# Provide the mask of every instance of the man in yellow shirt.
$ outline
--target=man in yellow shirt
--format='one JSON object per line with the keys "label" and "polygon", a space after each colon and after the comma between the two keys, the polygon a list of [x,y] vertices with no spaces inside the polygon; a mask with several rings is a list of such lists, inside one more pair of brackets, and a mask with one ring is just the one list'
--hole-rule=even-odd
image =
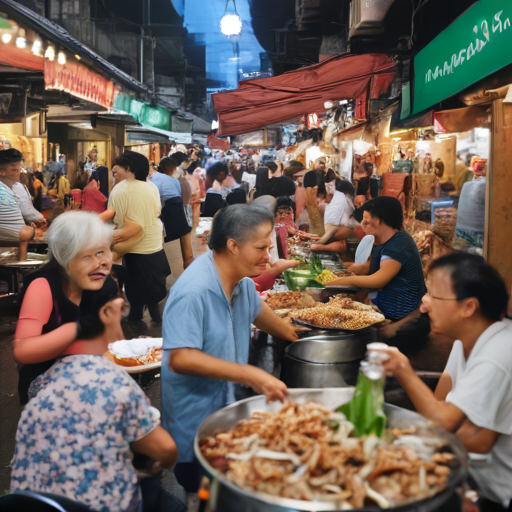
{"label": "man in yellow shirt", "polygon": [[125,287],[126,295],[131,307],[129,320],[138,321],[142,319],[145,305],[147,307],[155,324],[162,322],[158,304],[167,295],[166,278],[171,272],[163,247],[163,230],[160,218],[161,202],[157,187],[146,180],[149,173],[149,162],[145,156],[127,150],[114,164],[117,184],[110,194],[108,208],[116,212],[113,221],[119,233],[118,237],[114,231],[114,239],[115,243],[124,242],[133,237],[133,233],[127,233],[127,223],[137,228],[136,237],[127,252],[123,257],[123,265],[127,271]]}

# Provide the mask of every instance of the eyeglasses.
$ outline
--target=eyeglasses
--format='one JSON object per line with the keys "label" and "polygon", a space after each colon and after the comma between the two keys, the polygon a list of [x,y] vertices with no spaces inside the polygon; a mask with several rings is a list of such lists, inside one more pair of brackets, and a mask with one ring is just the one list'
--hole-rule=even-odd
{"label": "eyeglasses", "polygon": [[431,295],[430,295],[428,291],[426,294],[425,292],[425,296],[428,296],[429,299],[439,300],[446,301],[459,301],[464,299],[454,298],[444,298]]}

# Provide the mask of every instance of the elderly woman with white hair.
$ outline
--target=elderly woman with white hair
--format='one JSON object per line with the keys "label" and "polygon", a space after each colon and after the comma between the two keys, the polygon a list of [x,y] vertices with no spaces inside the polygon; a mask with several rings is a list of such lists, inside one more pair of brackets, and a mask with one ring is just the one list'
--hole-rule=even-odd
{"label": "elderly woman with white hair", "polygon": [[51,367],[56,357],[71,349],[74,341],[79,337],[88,337],[95,334],[96,327],[90,320],[90,315],[95,311],[98,298],[104,293],[115,294],[117,290],[117,284],[110,276],[112,257],[110,249],[113,228],[101,221],[98,215],[93,213],[76,211],[62,214],[53,222],[47,233],[46,238],[49,247],[50,259],[48,263],[24,279],[24,292],[14,342],[13,350],[16,361],[23,364],[21,368],[18,387],[21,404],[28,402],[28,389],[32,381]]}
{"label": "elderly woman with white hair", "polygon": [[50,227],[47,238],[51,254],[50,262],[30,277],[23,300],[14,347],[14,356],[30,370],[19,378],[30,398],[22,413],[16,435],[16,447],[11,466],[11,492],[26,490],[63,496],[87,505],[91,511],[140,512],[144,506],[150,510],[162,508],[171,512],[183,512],[184,505],[165,493],[158,482],[150,478],[140,481],[132,462],[133,452],[148,456],[165,468],[172,468],[177,460],[177,449],[174,440],[160,424],[158,412],[153,408],[142,390],[121,367],[104,357],[110,343],[123,338],[121,323],[123,299],[117,297],[117,286],[109,275],[112,262],[110,249],[112,230],[92,212],[68,212],[58,217]]}

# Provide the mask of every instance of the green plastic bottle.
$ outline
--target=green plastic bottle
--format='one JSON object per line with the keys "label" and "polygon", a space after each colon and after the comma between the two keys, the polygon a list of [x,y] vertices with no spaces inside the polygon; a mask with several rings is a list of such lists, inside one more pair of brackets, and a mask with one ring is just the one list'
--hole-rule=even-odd
{"label": "green plastic bottle", "polygon": [[382,363],[388,356],[384,353],[376,351],[376,349],[384,349],[388,346],[383,343],[372,343],[367,345],[367,358],[361,362],[358,378],[356,385],[354,394],[350,402],[339,407],[337,411],[343,413],[346,417],[354,426],[355,434],[359,437],[370,435],[381,437],[386,427],[386,417],[384,413],[384,395],[385,373]]}

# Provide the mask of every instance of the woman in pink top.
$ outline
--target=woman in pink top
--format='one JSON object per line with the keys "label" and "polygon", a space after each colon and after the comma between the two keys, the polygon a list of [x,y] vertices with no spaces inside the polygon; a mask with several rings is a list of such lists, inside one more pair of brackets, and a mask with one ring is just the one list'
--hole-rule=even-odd
{"label": "woman in pink top", "polygon": [[84,189],[82,195],[82,210],[95,212],[98,213],[102,213],[106,210],[106,206],[107,198],[104,194],[100,192],[99,188],[98,183],[95,179],[91,179],[88,184]]}

